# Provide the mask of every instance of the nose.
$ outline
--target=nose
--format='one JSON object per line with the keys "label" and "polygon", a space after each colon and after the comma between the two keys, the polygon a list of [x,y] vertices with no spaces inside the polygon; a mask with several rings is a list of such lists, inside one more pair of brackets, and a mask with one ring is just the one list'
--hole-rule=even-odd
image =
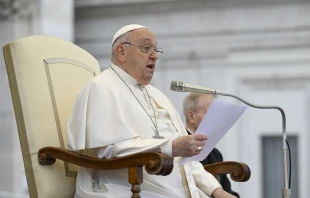
{"label": "nose", "polygon": [[159,57],[156,51],[155,50],[150,54],[150,58],[153,59],[157,60]]}

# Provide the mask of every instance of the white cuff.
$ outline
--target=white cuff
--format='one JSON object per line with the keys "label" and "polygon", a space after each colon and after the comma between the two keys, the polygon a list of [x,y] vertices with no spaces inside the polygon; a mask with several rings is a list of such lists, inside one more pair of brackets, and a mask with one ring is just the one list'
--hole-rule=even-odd
{"label": "white cuff", "polygon": [[170,156],[171,158],[172,156],[172,140],[168,140],[167,142],[161,145],[160,146],[161,152]]}

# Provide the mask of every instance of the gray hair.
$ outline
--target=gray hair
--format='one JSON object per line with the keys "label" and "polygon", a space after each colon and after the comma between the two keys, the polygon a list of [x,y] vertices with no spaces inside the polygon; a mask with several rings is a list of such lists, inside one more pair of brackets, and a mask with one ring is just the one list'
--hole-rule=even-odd
{"label": "gray hair", "polygon": [[204,94],[194,93],[192,93],[186,97],[183,102],[183,113],[186,119],[186,112],[189,110],[194,110],[197,104],[198,100],[198,98],[202,95]]}
{"label": "gray hair", "polygon": [[125,33],[116,39],[114,43],[112,45],[112,51],[111,56],[110,58],[113,63],[114,63],[115,57],[116,59],[116,55],[115,51],[116,53],[115,49],[116,51],[116,46],[122,43],[126,42],[129,36],[129,32]]}
{"label": "gray hair", "polygon": [[[196,110],[197,105],[198,101],[198,98],[203,95],[205,94],[196,93],[192,93],[186,97],[185,98],[183,102],[183,113],[187,121],[187,118],[186,114],[188,110]],[[212,96],[215,98],[216,98],[216,95]]]}

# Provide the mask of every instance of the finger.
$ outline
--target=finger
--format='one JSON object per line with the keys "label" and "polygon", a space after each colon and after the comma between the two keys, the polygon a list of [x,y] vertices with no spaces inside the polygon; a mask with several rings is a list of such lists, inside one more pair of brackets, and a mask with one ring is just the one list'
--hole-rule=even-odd
{"label": "finger", "polygon": [[199,154],[201,152],[196,148],[191,151],[191,155],[189,156],[193,156]]}
{"label": "finger", "polygon": [[208,136],[201,134],[194,134],[195,141],[196,140],[207,140],[208,138]]}
{"label": "finger", "polygon": [[[200,151],[199,146],[193,146],[192,148],[191,146],[191,151],[192,155],[196,155],[200,153]],[[200,146],[201,148],[202,148],[202,146]],[[202,150],[202,149],[201,149],[201,150]]]}
{"label": "finger", "polygon": [[198,146],[205,146],[205,141],[197,141],[196,144]]}
{"label": "finger", "polygon": [[203,147],[200,146],[196,148],[195,153],[195,154],[199,154],[201,151]]}

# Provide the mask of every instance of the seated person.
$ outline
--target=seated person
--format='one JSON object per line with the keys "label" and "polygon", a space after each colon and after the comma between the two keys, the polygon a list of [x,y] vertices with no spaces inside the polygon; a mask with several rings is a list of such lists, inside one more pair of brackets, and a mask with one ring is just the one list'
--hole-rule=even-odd
{"label": "seated person", "polygon": [[[162,49],[157,47],[157,41],[155,35],[146,27],[134,24],[125,26],[114,34],[112,42],[111,66],[93,79],[82,89],[77,98],[68,123],[68,133],[69,149],[76,151],[87,149],[95,152],[97,157],[107,159],[124,156],[136,153],[150,151],[162,152],[174,158],[174,167],[172,172],[167,176],[148,175],[145,171],[140,196],[150,198],[183,198],[187,197],[198,198],[206,198],[210,196],[218,198],[231,198],[236,197],[224,191],[219,183],[210,173],[206,172],[200,162],[190,162],[181,166],[177,165],[181,157],[187,157],[195,155],[201,151],[197,148],[204,146],[204,141],[208,137],[198,134],[188,135],[180,118],[172,104],[164,94],[149,84],[156,69],[156,61],[162,54]],[[94,170],[80,167],[77,178],[75,198],[131,197],[131,186],[128,182],[128,169],[106,170]]]}
{"label": "seated person", "polygon": [[[184,115],[186,119],[186,129],[189,135],[190,134],[194,134],[196,131],[199,125],[211,104],[214,98],[214,96],[209,94],[202,94],[192,93],[186,97],[183,102],[183,109]],[[218,149],[214,148],[211,152],[201,163],[204,165],[210,164],[218,162],[223,162],[223,158],[221,153]],[[239,194],[235,192],[231,189],[231,185],[229,179],[228,179],[226,174],[220,176],[220,183],[225,191],[229,192],[230,194],[234,195],[239,198]]]}

